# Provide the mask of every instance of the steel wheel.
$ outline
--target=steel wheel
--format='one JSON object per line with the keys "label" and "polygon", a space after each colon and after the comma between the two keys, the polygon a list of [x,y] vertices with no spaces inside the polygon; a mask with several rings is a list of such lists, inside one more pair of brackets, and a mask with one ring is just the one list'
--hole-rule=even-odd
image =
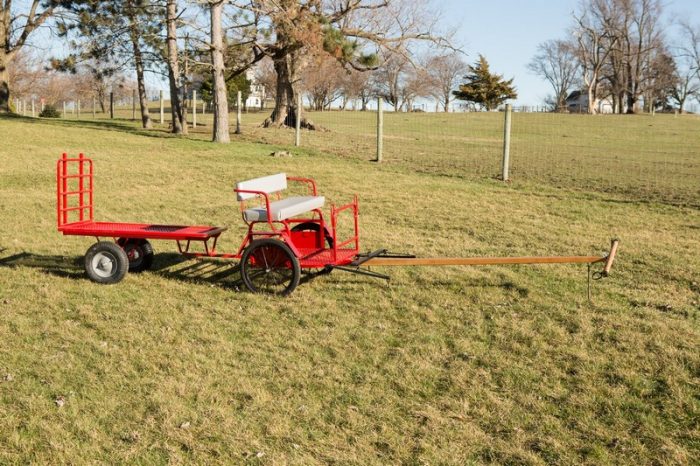
{"label": "steel wheel", "polygon": [[120,238],[117,242],[118,245],[123,248],[127,255],[129,263],[129,272],[138,273],[149,269],[153,262],[154,253],[151,245],[146,239],[134,239]]}
{"label": "steel wheel", "polygon": [[299,283],[301,273],[299,262],[290,249],[284,242],[268,238],[254,241],[244,251],[241,261],[241,276],[244,283],[249,290],[256,293],[265,293],[285,296],[291,293]]}
{"label": "steel wheel", "polygon": [[92,281],[102,284],[112,284],[121,281],[127,273],[129,262],[126,253],[119,245],[109,242],[104,241],[96,243],[88,249],[85,256],[84,263],[85,269],[88,276]]}

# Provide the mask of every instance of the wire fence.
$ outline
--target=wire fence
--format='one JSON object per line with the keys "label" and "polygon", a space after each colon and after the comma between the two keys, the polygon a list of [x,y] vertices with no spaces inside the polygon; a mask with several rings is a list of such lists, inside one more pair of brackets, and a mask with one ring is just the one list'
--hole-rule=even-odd
{"label": "wire fence", "polygon": [[[516,109],[511,115],[509,180],[515,183],[542,183],[559,188],[583,190],[623,196],[627,199],[659,201],[700,207],[700,115],[589,115],[552,113],[533,107]],[[381,162],[401,170],[468,179],[499,179],[503,172],[505,112],[463,112],[451,113],[419,112],[403,113],[384,110]],[[304,117],[316,126],[316,130],[301,130],[300,144],[303,148],[367,162],[378,158],[378,103],[374,101],[367,111],[304,111]],[[284,147],[294,146],[296,137],[294,129],[261,127],[271,110],[256,105],[241,107],[241,134],[236,138]],[[110,118],[109,110],[104,112],[97,99],[89,98],[82,101],[67,101],[58,109],[64,119],[104,120]],[[213,120],[210,106],[200,100],[188,99],[188,123],[197,125],[189,131],[195,137],[209,137]],[[167,101],[162,101],[160,91],[149,94],[149,113],[156,127],[166,131],[170,121],[170,109]],[[140,110],[133,96],[125,95],[114,103],[114,118],[121,120],[140,120]],[[31,116],[31,104],[17,100],[18,113]],[[236,109],[232,108],[230,119],[233,134],[236,127]],[[34,116],[38,116],[42,104],[34,102]]]}

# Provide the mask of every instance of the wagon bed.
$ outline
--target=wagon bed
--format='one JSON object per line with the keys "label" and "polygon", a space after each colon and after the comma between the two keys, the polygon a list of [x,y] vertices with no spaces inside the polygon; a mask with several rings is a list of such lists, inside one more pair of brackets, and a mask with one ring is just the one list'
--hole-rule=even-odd
{"label": "wagon bed", "polygon": [[58,228],[65,235],[74,235],[104,237],[119,237],[141,239],[196,241],[206,240],[217,236],[226,231],[226,227],[169,225],[108,222],[83,221],[68,224]]}
{"label": "wagon bed", "polygon": [[208,226],[198,226],[111,222],[94,222],[94,170],[92,161],[81,154],[76,158],[70,158],[65,154],[58,160],[57,173],[57,208],[58,230],[65,235],[71,235],[136,239],[174,240],[179,241],[206,241],[212,238],[217,238],[222,232],[226,231],[226,227]]}

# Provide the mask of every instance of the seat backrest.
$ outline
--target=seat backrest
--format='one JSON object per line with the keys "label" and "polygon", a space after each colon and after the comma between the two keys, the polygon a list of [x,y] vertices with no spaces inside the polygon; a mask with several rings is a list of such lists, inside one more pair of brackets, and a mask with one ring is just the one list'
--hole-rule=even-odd
{"label": "seat backrest", "polygon": [[[262,192],[268,194],[276,193],[287,188],[287,178],[285,172],[273,175],[267,176],[239,182],[236,185],[235,190],[255,191]],[[243,201],[249,199],[254,198],[257,194],[236,192],[238,201]]]}

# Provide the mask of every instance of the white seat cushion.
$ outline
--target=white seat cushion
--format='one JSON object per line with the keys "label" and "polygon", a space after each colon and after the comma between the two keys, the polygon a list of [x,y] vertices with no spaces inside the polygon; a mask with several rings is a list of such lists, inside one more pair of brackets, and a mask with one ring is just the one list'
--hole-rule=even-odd
{"label": "white seat cushion", "polygon": [[[272,217],[271,221],[282,221],[290,218],[313,210],[323,208],[325,201],[325,197],[321,196],[303,196],[301,197],[291,197],[270,203],[271,213]],[[245,210],[243,214],[244,218],[247,222],[262,221],[268,221],[266,207],[264,206]]]}
{"label": "white seat cushion", "polygon": [[[285,172],[279,174],[253,179],[237,183],[235,188],[238,190],[255,191],[263,192],[270,194],[282,191],[287,188],[287,180]],[[251,193],[237,193],[237,200],[242,201],[256,197],[258,195]]]}

